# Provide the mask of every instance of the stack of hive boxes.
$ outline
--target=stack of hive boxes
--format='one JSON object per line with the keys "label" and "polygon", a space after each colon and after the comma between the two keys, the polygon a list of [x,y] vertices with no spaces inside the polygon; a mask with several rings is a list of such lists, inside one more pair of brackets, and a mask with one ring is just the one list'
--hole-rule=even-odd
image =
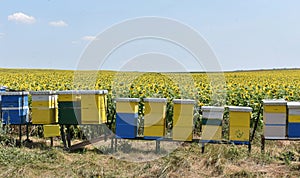
{"label": "stack of hive boxes", "polygon": [[135,138],[137,135],[137,129],[138,111],[139,101],[141,101],[137,98],[117,98],[116,101],[116,133],[117,137],[124,138]]}
{"label": "stack of hive boxes", "polygon": [[29,121],[28,120],[29,109],[28,104],[28,96],[29,92],[0,92],[1,98],[1,102],[2,118],[2,122],[5,124],[13,124],[17,125],[24,124]]}
{"label": "stack of hive boxes", "polygon": [[267,138],[280,139],[284,139],[286,136],[287,111],[287,102],[284,100],[263,100],[264,110],[263,116],[264,122],[264,136]]}
{"label": "stack of hive boxes", "polygon": [[203,106],[202,109],[202,133],[201,140],[206,141],[214,140],[219,141],[222,139],[222,124],[224,109],[224,107],[207,106]]}
{"label": "stack of hive boxes", "polygon": [[229,140],[237,142],[248,142],[250,139],[250,124],[252,108],[250,107],[249,107],[229,106]]}
{"label": "stack of hive boxes", "polygon": [[144,138],[147,139],[156,139],[165,136],[166,108],[167,99],[163,98],[145,98],[144,101],[145,110],[144,115]]}
{"label": "stack of hive boxes", "polygon": [[58,96],[58,120],[59,124],[66,125],[76,125],[81,124],[81,107],[80,96],[77,91],[71,90],[67,90],[69,91],[59,91],[57,92]]}
{"label": "stack of hive boxes", "polygon": [[194,106],[195,102],[194,100],[174,99],[173,101],[174,105],[173,120],[173,133],[172,131],[173,136],[173,140],[184,141],[192,141],[193,135],[193,124]]}
{"label": "stack of hive boxes", "polygon": [[107,122],[106,111],[106,106],[105,101],[106,103],[106,98],[107,90],[82,90],[77,92],[80,96],[81,100],[81,124],[100,124],[105,123]]}
{"label": "stack of hive boxes", "polygon": [[288,137],[291,138],[300,138],[300,102],[289,102],[287,103],[288,109]]}
{"label": "stack of hive boxes", "polygon": [[60,134],[59,129],[60,129],[58,124],[57,126],[58,118],[58,113],[57,96],[55,92],[53,91],[32,91],[30,93],[32,97],[32,124],[43,124],[44,133],[44,137],[52,137],[59,136]]}
{"label": "stack of hive boxes", "polygon": [[32,123],[35,124],[54,124],[58,122],[57,104],[57,96],[54,91],[32,91],[34,92],[30,92],[30,93],[32,97]]}

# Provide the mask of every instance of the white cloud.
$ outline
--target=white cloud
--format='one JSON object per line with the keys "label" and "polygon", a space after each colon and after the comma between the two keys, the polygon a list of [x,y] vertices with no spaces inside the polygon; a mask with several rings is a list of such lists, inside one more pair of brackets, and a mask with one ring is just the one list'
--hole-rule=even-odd
{"label": "white cloud", "polygon": [[65,22],[61,20],[58,21],[53,21],[49,22],[50,27],[51,26],[58,27],[65,27],[69,25]]}
{"label": "white cloud", "polygon": [[36,22],[36,19],[32,16],[27,15],[21,12],[16,12],[18,13],[15,13],[11,15],[8,16],[8,20],[10,21],[14,21],[19,23],[32,24]]}
{"label": "white cloud", "polygon": [[85,36],[81,38],[82,40],[87,41],[92,41],[96,39],[96,36]]}

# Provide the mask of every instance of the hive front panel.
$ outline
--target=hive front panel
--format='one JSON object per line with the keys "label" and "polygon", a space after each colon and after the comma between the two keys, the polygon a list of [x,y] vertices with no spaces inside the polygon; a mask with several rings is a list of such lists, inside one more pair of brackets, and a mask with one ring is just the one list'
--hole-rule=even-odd
{"label": "hive front panel", "polygon": [[175,99],[173,100],[174,106],[173,119],[173,123],[172,136],[173,140],[184,141],[192,141],[193,137],[193,123],[194,107],[195,101],[193,100],[179,99]]}
{"label": "hive front panel", "polygon": [[290,138],[300,138],[300,102],[289,102],[287,103],[288,109],[288,131],[287,136]]}
{"label": "hive front panel", "polygon": [[137,130],[138,110],[138,105],[140,100],[137,98],[117,98],[116,101],[116,136],[120,138],[135,138],[137,135]]}
{"label": "hive front panel", "polygon": [[200,109],[202,109],[202,129],[201,140],[206,141],[216,140],[219,141],[222,139],[222,125],[223,117],[224,107],[206,106],[204,106]]}
{"label": "hive front panel", "polygon": [[229,140],[235,142],[249,142],[250,138],[250,124],[252,108],[250,107],[249,107],[229,106]]}
{"label": "hive front panel", "polygon": [[287,129],[286,131],[287,125],[287,102],[284,100],[263,100],[263,104],[264,110],[263,114],[264,124],[264,137],[266,138],[281,139],[285,139],[287,135]]}
{"label": "hive front panel", "polygon": [[165,136],[165,132],[166,114],[166,109],[167,99],[163,98],[145,98],[144,101],[145,110],[144,115],[144,138],[147,139],[155,139],[160,138]]}
{"label": "hive front panel", "polygon": [[28,100],[28,96],[29,92],[0,92],[1,98],[2,121],[2,123],[7,124],[19,125],[24,124],[29,121],[28,118],[29,113]]}

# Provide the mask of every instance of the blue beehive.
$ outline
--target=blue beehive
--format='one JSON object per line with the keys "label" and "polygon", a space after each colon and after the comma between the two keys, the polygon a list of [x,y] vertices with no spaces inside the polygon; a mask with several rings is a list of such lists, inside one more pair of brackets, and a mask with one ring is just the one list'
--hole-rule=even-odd
{"label": "blue beehive", "polygon": [[0,94],[2,99],[1,104],[2,118],[2,122],[5,124],[14,124],[18,125],[21,124],[25,124],[28,120],[28,115],[29,111],[28,104],[28,92],[1,92]]}
{"label": "blue beehive", "polygon": [[300,138],[300,102],[289,102],[287,103],[288,109],[288,134],[287,132],[288,137],[293,138]]}
{"label": "blue beehive", "polygon": [[138,110],[138,105],[139,99],[135,98],[118,98],[120,99],[116,99],[116,113],[117,111],[116,118],[116,133],[117,137],[124,138],[135,138],[137,134],[137,130]]}

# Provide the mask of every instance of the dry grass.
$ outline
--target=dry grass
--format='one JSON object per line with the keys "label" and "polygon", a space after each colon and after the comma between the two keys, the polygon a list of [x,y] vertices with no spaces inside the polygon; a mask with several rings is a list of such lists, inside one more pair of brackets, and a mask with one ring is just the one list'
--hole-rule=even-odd
{"label": "dry grass", "polygon": [[[275,141],[266,143],[266,154],[260,154],[260,144],[254,144],[252,152],[249,156],[246,146],[222,145],[207,145],[205,154],[201,154],[201,149],[198,144],[180,144],[174,151],[165,149],[171,147],[172,143],[164,143],[162,151],[159,155],[155,153],[155,143],[150,142],[132,141],[119,141],[119,151],[112,154],[110,152],[110,141],[100,142],[98,144],[87,146],[85,150],[71,153],[63,150],[59,140],[55,140],[55,147],[50,148],[48,141],[41,139],[34,139],[34,143],[27,147],[18,148],[9,146],[1,146],[0,153],[0,177],[104,177],[300,177],[299,143],[295,142],[285,142]],[[122,149],[122,146],[129,149]]]}

